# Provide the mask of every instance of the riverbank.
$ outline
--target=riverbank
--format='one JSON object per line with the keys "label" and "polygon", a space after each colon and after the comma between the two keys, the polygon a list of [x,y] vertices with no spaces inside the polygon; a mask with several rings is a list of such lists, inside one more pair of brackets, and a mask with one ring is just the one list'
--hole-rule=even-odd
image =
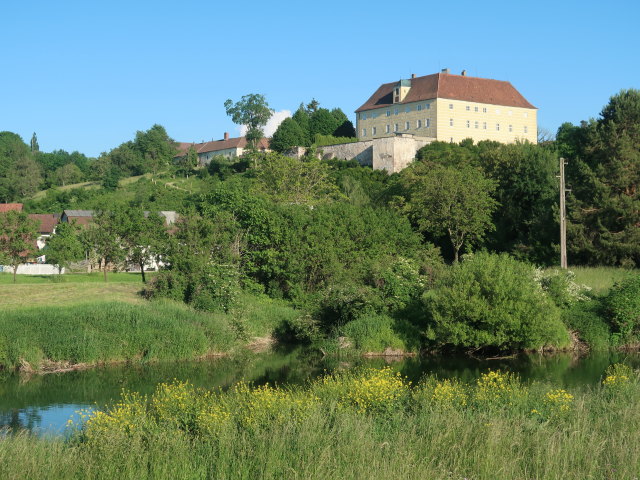
{"label": "riverbank", "polygon": [[388,369],[359,371],[320,379],[300,388],[276,389],[270,387],[250,388],[241,383],[227,393],[202,391],[185,383],[161,384],[148,400],[135,394],[126,394],[120,402],[104,412],[92,415],[86,428],[68,441],[36,438],[26,435],[5,437],[0,446],[0,469],[7,478],[269,478],[350,479],[391,478],[475,479],[554,478],[573,479],[596,478],[634,478],[640,468],[640,441],[635,433],[640,423],[640,386],[636,374],[619,367],[610,369],[601,385],[590,388],[564,390],[545,383],[523,384],[508,374],[489,372],[470,384],[431,378],[412,386]]}

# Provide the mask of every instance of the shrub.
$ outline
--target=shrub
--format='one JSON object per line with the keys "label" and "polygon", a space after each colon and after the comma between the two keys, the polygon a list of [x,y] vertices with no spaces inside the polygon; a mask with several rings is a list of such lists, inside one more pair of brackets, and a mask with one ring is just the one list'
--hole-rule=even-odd
{"label": "shrub", "polygon": [[592,289],[585,285],[580,285],[575,282],[575,275],[572,271],[554,269],[545,271],[539,268],[535,270],[535,278],[542,288],[551,298],[558,307],[567,307],[581,301],[588,301],[589,297],[586,294]]}
{"label": "shrub", "polygon": [[606,314],[615,333],[619,334],[624,339],[629,339],[633,337],[637,334],[640,327],[640,275],[626,279],[620,283],[615,283],[610,292],[604,300],[604,305]]}
{"label": "shrub", "polygon": [[597,300],[577,303],[562,312],[562,317],[563,321],[568,328],[577,332],[580,339],[587,343],[591,349],[599,350],[606,349],[610,346],[611,336],[611,332],[610,327],[601,313],[601,303]]}
{"label": "shrub", "polygon": [[568,332],[560,320],[560,311],[535,282],[532,269],[529,265],[519,262],[505,254],[498,255],[481,253],[466,258],[462,263],[454,265],[436,288],[426,293],[423,298],[430,324],[427,328],[425,336],[437,346],[472,347],[476,348],[491,347],[502,349],[538,349],[546,346],[563,347],[569,344]]}
{"label": "shrub", "polygon": [[419,347],[419,341],[420,335],[418,330],[408,321],[404,319],[397,320],[385,314],[365,314],[350,322],[345,325],[340,329],[340,333],[351,340],[357,349],[366,352],[383,352],[386,348],[399,349],[405,351],[417,350]]}

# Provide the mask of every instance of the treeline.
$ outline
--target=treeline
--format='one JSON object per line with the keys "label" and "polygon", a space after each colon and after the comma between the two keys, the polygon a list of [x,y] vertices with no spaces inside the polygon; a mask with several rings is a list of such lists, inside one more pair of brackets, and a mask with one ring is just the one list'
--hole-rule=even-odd
{"label": "treeline", "polygon": [[96,160],[76,151],[71,153],[61,150],[50,152],[40,152],[35,132],[28,146],[18,134],[5,131],[0,133],[0,202],[23,201],[38,191],[86,181],[98,181],[107,189],[116,189],[119,179],[126,177],[150,172],[155,173],[162,169],[170,166],[176,150],[175,143],[167,134],[163,126],[155,125],[146,131],[138,131],[134,140],[126,142],[107,153],[101,154]]}

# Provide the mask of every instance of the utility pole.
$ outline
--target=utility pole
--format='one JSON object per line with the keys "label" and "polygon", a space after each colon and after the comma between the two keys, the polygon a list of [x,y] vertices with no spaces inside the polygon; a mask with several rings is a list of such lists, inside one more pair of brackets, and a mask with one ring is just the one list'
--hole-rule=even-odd
{"label": "utility pole", "polygon": [[564,158],[560,157],[560,176],[559,174],[560,181],[560,247],[561,251],[560,256],[560,265],[562,269],[568,269],[567,260],[566,230],[566,212],[565,195],[566,191],[565,184],[565,170],[564,168],[567,163]]}

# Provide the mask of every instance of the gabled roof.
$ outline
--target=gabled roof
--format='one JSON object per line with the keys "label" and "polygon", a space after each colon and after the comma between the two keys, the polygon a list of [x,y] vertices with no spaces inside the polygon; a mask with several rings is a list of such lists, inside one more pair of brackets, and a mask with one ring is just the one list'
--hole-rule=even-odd
{"label": "gabled roof", "polygon": [[[246,137],[236,137],[222,140],[200,143],[188,143],[180,142],[178,145],[178,151],[176,157],[185,156],[190,146],[193,146],[198,154],[213,152],[236,148],[246,148],[247,144]],[[269,148],[269,140],[263,137],[258,143],[258,149],[263,150]]]}
{"label": "gabled roof", "polygon": [[91,210],[64,210],[61,219],[66,218],[67,223],[72,223],[74,222],[78,225],[87,225],[92,221],[94,212]]}
{"label": "gabled roof", "polygon": [[[411,87],[401,104],[441,98],[479,103],[535,109],[509,82],[489,79],[444,73],[439,73],[410,79]],[[393,106],[393,90],[399,82],[392,82],[380,86],[376,91],[356,112],[366,111],[372,109]]]}
{"label": "gabled roof", "polygon": [[60,214],[29,214],[28,217],[37,221],[38,222],[38,232],[41,234],[52,234],[55,228],[58,223],[60,218]]}
{"label": "gabled roof", "polygon": [[23,207],[23,203],[0,203],[0,212],[17,211],[22,211]]}

